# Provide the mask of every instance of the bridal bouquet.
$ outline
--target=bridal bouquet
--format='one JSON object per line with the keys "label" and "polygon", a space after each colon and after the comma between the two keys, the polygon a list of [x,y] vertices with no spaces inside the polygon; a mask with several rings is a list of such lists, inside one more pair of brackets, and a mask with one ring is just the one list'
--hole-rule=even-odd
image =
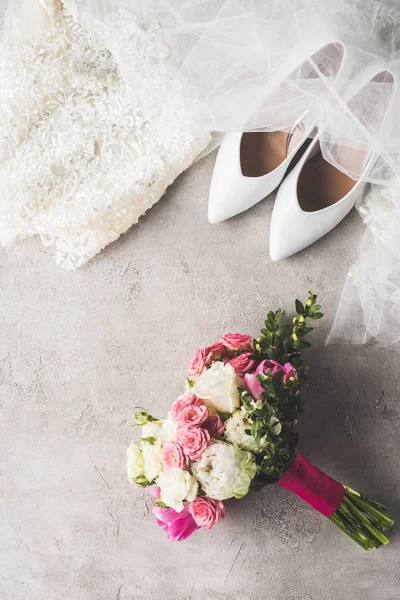
{"label": "bridal bouquet", "polygon": [[224,500],[243,497],[250,491],[258,491],[267,484],[274,483],[295,493],[332,521],[351,538],[366,550],[388,543],[388,539],[381,531],[393,529],[394,520],[384,506],[341,484],[319,470],[296,450],[298,435],[294,430],[302,410],[301,389],[307,382],[307,368],[303,362],[302,350],[311,345],[303,339],[312,329],[307,320],[318,320],[323,316],[311,292],[305,304],[296,301],[296,316],[290,326],[284,324],[284,311],[270,312],[259,337],[253,340],[249,335],[227,333],[211,346],[199,348],[190,364],[185,393],[175,401],[165,419],[156,419],[143,409],[134,414],[134,423],[142,428],[140,447],[132,443],[127,452],[127,474],[129,480],[147,489],[156,504],[153,511],[158,523],[167,533],[169,540],[184,541],[199,528],[209,529],[225,516]]}

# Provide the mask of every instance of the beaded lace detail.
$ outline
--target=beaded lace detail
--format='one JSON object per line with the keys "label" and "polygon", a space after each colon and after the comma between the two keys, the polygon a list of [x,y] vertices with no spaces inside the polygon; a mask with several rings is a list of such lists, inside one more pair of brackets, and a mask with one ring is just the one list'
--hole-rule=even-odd
{"label": "beaded lace detail", "polygon": [[127,89],[111,53],[76,23],[65,9],[53,1],[49,13],[53,21],[51,29],[35,45],[0,46],[0,76],[2,83],[0,109],[0,242],[5,246],[15,239],[39,235],[44,245],[54,245],[57,263],[68,269],[78,268],[134,224],[162,195],[167,187],[194,159],[210,140],[206,133],[203,138],[195,135],[187,119],[179,119],[171,128],[162,100],[165,96],[163,66],[168,50],[157,41],[155,28],[146,31],[130,19],[129,33],[132,68],[152,83],[153,93],[139,94]]}

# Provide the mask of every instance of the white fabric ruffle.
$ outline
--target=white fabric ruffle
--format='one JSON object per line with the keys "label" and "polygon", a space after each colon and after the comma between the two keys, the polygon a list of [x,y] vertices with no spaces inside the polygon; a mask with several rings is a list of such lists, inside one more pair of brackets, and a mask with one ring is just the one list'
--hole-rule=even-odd
{"label": "white fabric ruffle", "polygon": [[359,211],[363,218],[367,228],[362,240],[359,259],[350,269],[342,294],[341,300],[328,343],[363,344],[375,339],[380,345],[400,351],[400,245],[399,241],[400,223],[400,186],[386,187],[372,186],[359,204]]}

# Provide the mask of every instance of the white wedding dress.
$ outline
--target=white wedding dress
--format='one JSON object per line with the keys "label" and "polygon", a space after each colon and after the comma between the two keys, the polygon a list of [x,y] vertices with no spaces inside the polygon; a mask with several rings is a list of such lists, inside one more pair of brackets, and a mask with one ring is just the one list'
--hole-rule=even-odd
{"label": "white wedding dress", "polygon": [[[10,0],[0,61],[0,73],[3,84],[0,108],[0,183],[2,190],[0,212],[0,241],[4,246],[15,239],[38,234],[45,244],[54,244],[57,262],[70,269],[79,267],[131,226],[162,195],[168,185],[209,145],[211,131],[289,129],[306,107],[318,114],[318,134],[325,159],[355,178],[360,177],[360,152],[374,152],[376,160],[362,177],[376,185],[357,207],[368,228],[359,261],[351,269],[330,340],[362,342],[373,336],[386,346],[400,345],[400,254],[398,236],[400,224],[400,65],[400,6],[394,0],[63,0]],[[394,91],[383,82],[370,82],[361,104],[348,106],[329,79],[312,62],[300,69],[298,64],[311,50],[338,39],[351,49],[351,66],[343,75],[342,88],[364,80],[365,68],[392,71],[395,81]],[[383,121],[377,107],[388,105],[382,99],[392,94],[383,127],[377,127],[372,115]]]}
{"label": "white wedding dress", "polygon": [[[192,163],[196,156],[209,143],[210,135],[196,136],[189,122],[181,120],[172,128],[162,102],[164,82],[158,77],[157,95],[145,98],[128,89],[110,52],[71,18],[70,14],[57,1],[43,0],[43,7],[35,0],[22,0],[6,15],[5,42],[0,51],[1,102],[0,119],[0,243],[6,245],[17,238],[39,235],[45,245],[54,245],[57,262],[68,270],[79,267],[128,229],[149,208],[157,201],[177,176]],[[152,78],[157,61],[162,61],[166,50],[148,35],[136,39],[136,55],[130,55],[136,62],[138,71],[145,71],[147,77]]]}

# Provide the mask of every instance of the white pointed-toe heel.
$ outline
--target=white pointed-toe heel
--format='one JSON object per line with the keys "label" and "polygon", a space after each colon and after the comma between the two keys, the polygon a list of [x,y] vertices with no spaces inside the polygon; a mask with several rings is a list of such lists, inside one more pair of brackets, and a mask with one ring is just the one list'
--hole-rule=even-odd
{"label": "white pointed-toe heel", "polygon": [[[376,157],[373,153],[354,150],[354,161],[359,162],[361,175],[358,180],[354,180],[325,160],[321,154],[318,137],[316,137],[301,159],[281,185],[276,198],[270,225],[270,255],[273,262],[285,259],[309,246],[328,233],[342,221],[354,206],[364,187],[363,173],[367,172],[376,161]],[[369,79],[368,83],[378,81],[388,83],[393,87],[394,78],[391,72],[381,71],[374,77]],[[381,115],[385,113],[392,94],[388,94],[385,100],[387,104],[379,109]],[[360,89],[348,104],[359,101],[364,90]],[[384,119],[374,126],[379,130],[382,128]],[[374,115],[368,116],[373,121]]]}
{"label": "white pointed-toe heel", "polygon": [[[208,214],[209,222],[213,224],[227,219],[249,209],[271,193],[278,187],[285,175],[290,163],[299,149],[312,131],[312,126],[305,131],[305,124],[301,121],[291,134],[280,131],[261,133],[252,133],[234,132],[226,135],[220,148],[217,158],[211,183],[210,190]],[[300,142],[293,141],[300,137]]]}
{"label": "white pointed-toe heel", "polygon": [[[229,133],[224,137],[217,156],[210,187],[208,215],[210,223],[216,223],[234,216],[252,207],[270,194],[280,185],[292,160],[309,136],[316,125],[313,113],[308,112],[299,117],[290,133],[279,131],[246,133],[240,132]],[[312,62],[326,76],[335,79],[342,66],[344,54],[344,46],[338,41],[317,45],[318,50],[308,55],[308,61]],[[324,51],[326,47],[330,49],[328,61]],[[295,65],[292,61],[289,67],[292,71]],[[301,63],[299,69],[304,67]]]}

